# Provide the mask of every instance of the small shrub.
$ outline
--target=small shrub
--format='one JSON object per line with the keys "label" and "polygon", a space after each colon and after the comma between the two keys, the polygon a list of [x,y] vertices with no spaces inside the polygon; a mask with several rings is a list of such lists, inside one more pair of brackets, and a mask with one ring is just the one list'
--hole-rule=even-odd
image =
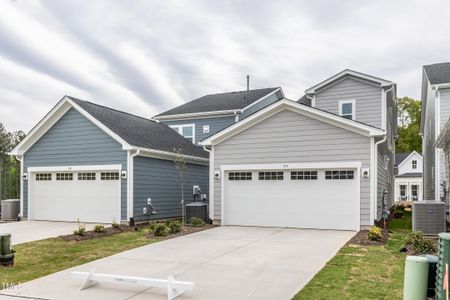
{"label": "small shrub", "polygon": [[191,219],[190,217],[190,222],[191,226],[195,227],[199,227],[204,225],[206,223],[201,219],[196,217],[192,217]]}
{"label": "small shrub", "polygon": [[402,207],[403,209],[396,208],[394,211],[394,218],[403,218],[405,214],[404,208]]}
{"label": "small shrub", "polygon": [[153,230],[153,234],[157,237],[162,237],[167,236],[170,232],[169,228],[163,223],[157,223],[154,228]]}
{"label": "small shrub", "polygon": [[120,224],[116,222],[115,218],[112,223],[112,227],[115,228],[119,228],[120,226]]}
{"label": "small shrub", "polygon": [[406,240],[406,246],[410,245],[416,253],[426,254],[429,253],[435,253],[437,249],[436,241],[432,239],[426,238],[421,231],[412,231],[408,236]]}
{"label": "small shrub", "polygon": [[94,230],[94,232],[99,233],[105,232],[104,231],[105,227],[102,225],[95,225]]}
{"label": "small shrub", "polygon": [[148,228],[149,233],[154,233],[155,228],[157,224],[158,223],[150,222]]}
{"label": "small shrub", "polygon": [[83,236],[85,232],[85,225],[80,223],[79,219],[77,219],[78,229],[74,230],[74,234],[77,235]]}
{"label": "small shrub", "polygon": [[372,226],[368,234],[368,239],[373,241],[377,241],[381,240],[382,236],[382,233],[381,228],[380,228],[376,226]]}
{"label": "small shrub", "polygon": [[180,232],[182,227],[181,224],[181,222],[177,220],[172,220],[168,222],[166,222],[166,226],[168,227],[171,234],[174,234]]}

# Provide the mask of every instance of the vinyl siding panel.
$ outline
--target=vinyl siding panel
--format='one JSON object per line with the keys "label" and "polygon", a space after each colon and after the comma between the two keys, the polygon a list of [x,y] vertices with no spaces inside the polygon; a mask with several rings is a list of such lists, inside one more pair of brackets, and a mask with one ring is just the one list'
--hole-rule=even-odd
{"label": "vinyl siding panel", "polygon": [[356,120],[380,128],[382,115],[381,98],[382,90],[380,86],[376,86],[372,83],[357,79],[351,76],[347,76],[342,79],[337,81],[317,92],[315,96],[315,107],[337,114],[339,113],[339,101],[344,100],[355,100]]}
{"label": "vinyl siding panel", "polygon": [[[387,142],[378,145],[377,158],[377,220],[381,219],[381,214],[383,210],[389,209],[393,206],[394,202],[394,179],[393,168],[394,160],[392,152],[387,148]],[[384,202],[383,200],[384,192],[388,191]]]}
{"label": "vinyl siding panel", "polygon": [[[440,89],[439,92],[439,113],[440,115],[439,124],[441,130],[449,119],[450,115],[450,89]],[[448,177],[447,170],[445,165],[446,163],[445,154],[442,149],[436,149],[437,153],[439,156],[439,168],[440,180],[448,183]]]}
{"label": "vinyl siding panel", "polygon": [[[234,164],[288,163],[317,162],[337,162],[344,161],[362,162],[362,168],[370,168],[370,139],[360,135],[308,117],[286,110],[275,115],[225,141],[214,147],[214,170],[219,171],[221,165]],[[361,189],[360,193],[361,207],[361,225],[370,225],[370,180],[361,178]],[[214,220],[221,220],[221,193],[222,189],[220,180],[214,180]]]}
{"label": "vinyl siding panel", "polygon": [[[181,207],[180,202],[182,198],[181,195],[180,176],[173,160],[172,161],[138,156],[134,158],[134,175],[133,179],[134,185],[134,214],[135,220],[140,221],[154,219],[160,219],[181,217]],[[203,193],[208,194],[209,174],[209,167],[204,165],[186,164],[187,167],[184,174],[185,182],[184,193],[186,204],[193,201],[192,189],[193,185],[199,185]],[[147,198],[151,198],[153,207],[157,211],[156,215],[143,214],[143,207],[147,207]]]}
{"label": "vinyl siding panel", "polygon": [[278,101],[282,98],[280,91],[269,96],[245,110],[242,114],[239,115],[239,120],[242,120],[256,112]]}
{"label": "vinyl siding panel", "polygon": [[[24,155],[24,172],[27,172],[28,167],[68,166],[85,165],[101,165],[122,164],[122,170],[127,170],[127,152],[122,150],[122,146],[103,131],[75,110],[71,109],[39,139]],[[126,220],[127,187],[126,180],[122,180],[121,187],[121,216],[122,220]],[[28,205],[28,182],[24,182],[23,192],[24,206],[24,217],[27,217]]]}
{"label": "vinyl siding panel", "polygon": [[[229,126],[235,123],[235,116],[227,116],[225,117],[203,118],[195,119],[191,119],[172,121],[162,121],[160,122],[170,126],[172,125],[176,125],[195,124],[195,143],[197,144],[208,137]],[[209,133],[203,133],[203,125],[209,125]]]}

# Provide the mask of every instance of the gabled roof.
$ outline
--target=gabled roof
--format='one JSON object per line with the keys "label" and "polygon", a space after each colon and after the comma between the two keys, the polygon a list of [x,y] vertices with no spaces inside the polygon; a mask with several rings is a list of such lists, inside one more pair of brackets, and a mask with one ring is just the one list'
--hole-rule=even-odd
{"label": "gabled roof", "polygon": [[121,144],[124,150],[139,150],[148,151],[161,154],[173,155],[173,148],[182,149],[182,153],[186,156],[208,159],[209,154],[200,147],[195,145],[183,137],[168,126],[151,120],[113,109],[69,96],[65,96],[30,132],[25,138],[10,154],[20,155],[27,151],[37,140],[71,108],[75,109],[109,135]]}
{"label": "gabled roof", "polygon": [[303,104],[309,106],[311,106],[312,102],[312,100],[308,98],[306,94],[304,95],[297,100],[298,103]]}
{"label": "gabled roof", "polygon": [[394,166],[396,167],[403,163],[405,161],[411,156],[415,154],[416,154],[422,158],[422,154],[415,151],[412,152],[396,153],[395,152],[395,157]]}
{"label": "gabled roof", "polygon": [[202,141],[200,144],[206,146],[215,145],[237,134],[242,131],[255,125],[271,116],[272,116],[286,109],[321,121],[329,123],[334,125],[365,136],[381,136],[385,135],[385,131],[375,127],[341,117],[332,113],[311,107],[285,98],[259,111],[247,118],[231,125],[215,134]]}
{"label": "gabled roof", "polygon": [[214,94],[210,94],[191,101],[152,117],[155,119],[162,119],[165,117],[171,117],[188,114],[209,113],[222,114],[226,113],[231,114],[235,111],[241,110],[254,103],[260,99],[276,92],[282,89],[279,87],[257,89],[246,91],[241,91],[222,93]]}
{"label": "gabled roof", "polygon": [[363,79],[377,83],[379,83],[382,87],[385,86],[389,86],[393,84],[395,84],[391,81],[387,80],[377,77],[363,73],[348,69],[346,69],[342,71],[323,81],[306,90],[305,93],[308,94],[313,94],[318,90],[323,87],[331,83],[340,78],[348,75]]}
{"label": "gabled roof", "polygon": [[424,69],[427,75],[429,81],[431,85],[439,84],[450,83],[450,62],[446,62],[444,63],[439,63],[428,65],[423,66]]}

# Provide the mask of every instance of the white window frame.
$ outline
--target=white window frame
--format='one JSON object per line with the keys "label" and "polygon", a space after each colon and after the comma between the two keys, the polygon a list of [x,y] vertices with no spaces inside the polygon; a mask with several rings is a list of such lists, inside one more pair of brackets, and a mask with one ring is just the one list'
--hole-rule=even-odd
{"label": "white window frame", "polygon": [[351,99],[353,100],[340,100],[339,103],[339,115],[342,117],[350,115],[348,114],[343,115],[342,112],[342,108],[343,104],[349,104],[349,102],[352,106],[352,112],[351,116],[352,116],[351,120],[355,120],[356,118],[356,110],[355,99]]}
{"label": "white window frame", "polygon": [[412,168],[413,170],[417,170],[417,160],[412,160],[411,165],[412,163]]}
{"label": "white window frame", "polygon": [[[192,138],[192,143],[196,144],[195,143],[195,124],[180,124],[178,125],[169,125],[172,129],[176,130],[179,134],[186,138]],[[192,137],[188,136],[189,137],[185,137],[183,134],[183,128],[188,128],[186,127],[191,127],[192,129]]]}

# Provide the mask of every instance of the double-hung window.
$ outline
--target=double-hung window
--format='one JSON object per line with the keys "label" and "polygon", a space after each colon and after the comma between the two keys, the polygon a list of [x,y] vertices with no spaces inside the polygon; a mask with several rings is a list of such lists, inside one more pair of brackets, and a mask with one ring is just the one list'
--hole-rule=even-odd
{"label": "double-hung window", "polygon": [[339,102],[339,115],[340,115],[344,118],[352,120],[356,119],[355,118],[355,100],[344,100]]}
{"label": "double-hung window", "polygon": [[185,138],[189,140],[193,143],[195,143],[195,125],[193,124],[188,124],[184,125],[175,125],[169,126],[176,131]]}
{"label": "double-hung window", "polygon": [[413,160],[412,163],[412,169],[415,169],[413,170],[417,169],[417,160]]}

